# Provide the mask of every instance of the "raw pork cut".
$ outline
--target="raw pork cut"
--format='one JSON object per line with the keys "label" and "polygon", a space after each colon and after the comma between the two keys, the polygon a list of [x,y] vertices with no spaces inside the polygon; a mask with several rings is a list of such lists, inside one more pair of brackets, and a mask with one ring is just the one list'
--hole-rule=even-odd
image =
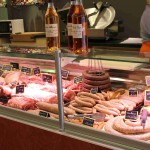
{"label": "raw pork cut", "polygon": [[14,97],[12,98],[8,101],[7,106],[15,108],[24,110],[35,109],[36,107],[36,102],[33,100],[29,98],[23,97]]}

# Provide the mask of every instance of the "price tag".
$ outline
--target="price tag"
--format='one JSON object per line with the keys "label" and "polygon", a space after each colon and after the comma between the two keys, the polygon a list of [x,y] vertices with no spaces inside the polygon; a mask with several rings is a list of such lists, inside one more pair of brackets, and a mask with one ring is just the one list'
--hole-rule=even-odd
{"label": "price tag", "polygon": [[1,77],[4,71],[2,70],[0,70],[0,75]]}
{"label": "price tag", "polygon": [[16,94],[20,93],[24,93],[24,87],[26,86],[22,85],[18,85],[17,87],[16,85]]}
{"label": "price tag", "polygon": [[133,88],[129,89],[129,96],[132,97],[137,97],[138,95],[138,90],[136,88]]}
{"label": "price tag", "polygon": [[84,117],[83,119],[83,123],[82,124],[93,127],[94,121],[94,119],[88,117]]}
{"label": "price tag", "polygon": [[82,76],[79,76],[74,78],[74,83],[76,84],[82,82]]}
{"label": "price tag", "polygon": [[28,73],[26,74],[31,74],[31,68],[22,66],[21,68],[21,72]]}
{"label": "price tag", "polygon": [[11,62],[10,64],[14,67],[12,68],[19,69],[19,63],[17,63]]}
{"label": "price tag", "polygon": [[46,118],[50,117],[50,114],[47,112],[43,111],[39,111],[39,116],[46,117]]}
{"label": "price tag", "polygon": [[93,94],[96,94],[98,91],[98,87],[94,87],[96,88],[91,88],[90,92]]}
{"label": "price tag", "polygon": [[69,71],[65,70],[61,70],[62,77],[63,79],[67,79],[69,74]]}
{"label": "price tag", "polygon": [[13,66],[8,64],[5,64],[2,66],[2,70],[11,71]]}
{"label": "price tag", "polygon": [[43,74],[42,77],[43,81],[45,82],[52,83],[53,79],[53,76],[47,74]]}
{"label": "price tag", "polygon": [[125,118],[126,119],[133,120],[137,120],[138,115],[138,111],[126,111]]}
{"label": "price tag", "polygon": [[149,86],[150,86],[150,76],[145,76],[146,85]]}
{"label": "price tag", "polygon": [[145,100],[150,101],[150,90],[145,90]]}
{"label": "price tag", "polygon": [[37,68],[33,68],[33,74],[36,75],[40,74],[41,72],[39,67],[35,67]]}

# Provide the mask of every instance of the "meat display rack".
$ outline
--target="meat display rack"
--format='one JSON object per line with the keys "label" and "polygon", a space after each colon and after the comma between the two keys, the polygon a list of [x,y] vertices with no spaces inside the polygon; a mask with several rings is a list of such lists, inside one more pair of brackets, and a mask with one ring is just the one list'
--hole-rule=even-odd
{"label": "meat display rack", "polygon": [[[71,123],[64,121],[62,97],[61,84],[61,57],[74,57],[78,60],[87,58],[89,57],[83,57],[67,54],[63,54],[59,51],[58,50],[55,54],[56,69],[56,73],[58,82],[57,84],[58,88],[59,102],[59,112],[60,112],[59,116],[60,120],[54,119],[49,118],[51,119],[41,117],[31,114],[27,113],[23,111],[3,106],[0,105],[0,117],[9,119],[14,121],[19,122],[39,128],[49,131],[76,139],[84,141],[108,148],[118,150],[139,150],[143,149],[145,150],[149,150],[150,145],[148,142],[140,141],[128,138],[123,136],[119,136],[107,133],[103,131],[99,131],[86,126],[81,126]],[[53,61],[54,61],[54,57],[49,55],[23,54],[12,53],[6,52],[1,52],[0,55],[0,59],[4,59],[8,61],[8,59],[19,61],[19,62],[24,61],[24,63],[29,63],[30,61],[29,60],[40,62],[47,62],[47,64]],[[123,53],[120,53],[120,60],[117,59],[111,55],[110,56],[112,57],[107,57],[107,60],[111,60],[123,62],[125,61],[133,63],[135,62],[138,63],[142,63],[148,65],[149,63],[149,58],[143,58],[141,59],[137,58],[137,55],[132,55],[131,57],[129,53],[130,60],[126,59],[129,57],[124,57]],[[99,58],[93,55],[88,58],[93,59],[102,59],[106,60],[101,56],[103,55],[99,55]],[[49,59],[53,58],[52,60]],[[52,67],[55,68],[55,66]]]}

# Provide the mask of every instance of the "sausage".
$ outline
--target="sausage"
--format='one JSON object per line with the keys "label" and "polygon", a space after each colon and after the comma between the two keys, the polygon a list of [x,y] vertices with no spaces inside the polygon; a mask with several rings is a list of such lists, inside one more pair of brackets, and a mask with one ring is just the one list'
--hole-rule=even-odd
{"label": "sausage", "polygon": [[85,98],[81,98],[76,96],[75,98],[75,102],[77,100],[81,100],[82,101],[91,103],[93,106],[96,104],[93,98],[88,98],[90,97]]}
{"label": "sausage", "polygon": [[76,111],[77,112],[85,114],[89,114],[93,112],[92,111],[88,111],[82,110],[79,108],[77,108],[71,105],[69,105],[69,109],[70,108]]}
{"label": "sausage", "polygon": [[147,121],[144,130],[142,126],[135,126],[137,127],[130,126],[126,124],[125,123],[122,116],[121,116],[117,117],[117,118],[114,123],[114,127],[113,125],[114,129],[115,129],[120,132],[125,133],[123,134],[128,134],[143,133],[150,132],[150,120],[148,119]]}
{"label": "sausage", "polygon": [[82,74],[83,78],[94,81],[99,81],[103,80],[101,81],[106,80],[109,78],[109,74],[105,72],[103,72],[103,75],[97,75],[102,72],[93,72],[95,71],[88,73],[88,71],[86,71],[82,72]]}
{"label": "sausage", "polygon": [[74,115],[75,113],[76,112],[72,109],[67,107],[64,107],[64,114],[67,115]]}
{"label": "sausage", "polygon": [[98,95],[101,100],[105,101],[105,98],[103,94],[101,93],[96,93],[96,95]]}
{"label": "sausage", "polygon": [[95,86],[104,85],[110,83],[110,79],[102,80],[101,81],[89,80],[85,78],[83,78],[83,83],[84,83]]}
{"label": "sausage", "polygon": [[120,111],[116,108],[112,108],[104,106],[105,105],[97,104],[96,106],[106,109],[108,109],[116,112],[116,114],[117,112],[119,116],[120,115]]}
{"label": "sausage", "polygon": [[39,109],[51,112],[57,114],[58,114],[58,104],[51,104],[44,102],[37,102],[37,105]]}
{"label": "sausage", "polygon": [[98,106],[94,106],[95,109],[100,112],[111,115],[117,116],[119,114],[114,111],[102,108],[101,108]]}
{"label": "sausage", "polygon": [[103,101],[99,102],[99,103],[108,107],[115,108],[117,108],[119,110],[124,110],[126,108],[124,106],[118,103],[114,103],[110,101],[109,102],[107,101]]}
{"label": "sausage", "polygon": [[141,126],[141,122],[140,121],[134,122],[129,120],[125,120],[125,124],[127,124],[127,125],[135,127],[136,126]]}
{"label": "sausage", "polygon": [[124,135],[124,134],[114,129],[114,124],[118,118],[119,117],[114,117],[116,118],[111,119],[108,121],[107,122],[105,126],[104,125],[104,130],[107,132],[118,135],[125,136],[126,137],[135,139],[140,140],[145,140],[145,141],[150,139],[150,132],[146,133],[133,134],[132,136],[132,134],[128,135]]}
{"label": "sausage", "polygon": [[91,88],[99,88],[97,89],[102,90],[110,87],[110,83],[108,83],[104,85],[95,86],[84,83],[83,82],[83,87],[87,89],[91,90]]}
{"label": "sausage", "polygon": [[81,92],[76,95],[78,96],[82,95],[86,96],[91,97],[91,98],[99,100],[99,96],[98,96],[95,94],[90,93],[86,92]]}
{"label": "sausage", "polygon": [[77,103],[81,106],[93,107],[93,104],[89,103],[91,102],[86,102],[81,100],[76,97],[75,99],[76,103]]}

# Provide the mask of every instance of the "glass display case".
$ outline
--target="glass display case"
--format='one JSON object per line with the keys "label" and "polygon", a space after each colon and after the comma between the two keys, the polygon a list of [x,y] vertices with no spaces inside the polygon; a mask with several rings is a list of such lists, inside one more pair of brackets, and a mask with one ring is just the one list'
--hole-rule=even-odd
{"label": "glass display case", "polygon": [[[15,88],[15,93],[11,92],[11,97],[5,104],[3,94],[1,97],[0,116],[8,119],[53,131],[69,137],[84,141],[110,149],[145,149],[143,150],[149,149],[149,141],[148,143],[149,135],[149,117],[147,117],[145,128],[139,124],[139,114],[141,117],[141,109],[145,103],[144,98],[145,90],[149,90],[149,86],[145,77],[149,77],[150,69],[149,61],[150,62],[148,54],[141,54],[137,51],[127,48],[114,49],[97,47],[93,47],[90,51],[88,56],[84,57],[75,55],[67,52],[63,47],[61,51],[56,52],[55,55],[45,54],[15,52],[9,51],[0,51],[1,66],[1,70],[6,73],[0,77],[8,78],[7,79],[6,85],[1,84],[1,88],[4,92],[6,86],[11,87],[11,90]],[[27,75],[17,80],[17,84],[11,81],[15,77],[7,76],[10,72],[8,70],[10,63],[13,67],[19,64],[19,69],[14,67],[11,72],[23,72],[24,67],[31,68],[32,72],[30,75],[22,73],[22,74]],[[11,99],[18,99],[15,97],[26,97],[31,99],[29,100],[35,100],[36,106],[34,104],[34,108],[29,106],[25,107],[21,102],[25,103],[26,100],[20,102],[19,104]],[[42,96],[37,99],[34,98],[45,90],[46,91],[43,95],[47,92],[55,93],[57,100],[57,102],[53,96],[52,101],[45,101]],[[123,130],[126,130],[121,126],[119,131],[114,130],[112,126],[112,122],[114,123],[115,118],[118,118],[120,122],[127,123],[127,133]],[[125,118],[128,113],[133,113],[134,111],[138,114],[133,122],[130,118]],[[40,68],[40,74],[44,75],[44,78],[38,74],[34,74],[34,68]],[[19,85],[24,85],[24,92],[20,91],[16,93],[16,87],[23,88]],[[140,130],[134,129],[135,133],[130,130],[134,128],[129,127],[129,124]],[[142,132],[141,126],[143,127],[144,133],[139,135],[137,132]],[[53,82],[49,82],[50,77],[54,77]],[[25,77],[29,77],[30,81],[26,82]],[[121,123],[115,123],[117,127]],[[36,92],[32,91],[34,88]],[[33,93],[37,93],[34,96]]]}

